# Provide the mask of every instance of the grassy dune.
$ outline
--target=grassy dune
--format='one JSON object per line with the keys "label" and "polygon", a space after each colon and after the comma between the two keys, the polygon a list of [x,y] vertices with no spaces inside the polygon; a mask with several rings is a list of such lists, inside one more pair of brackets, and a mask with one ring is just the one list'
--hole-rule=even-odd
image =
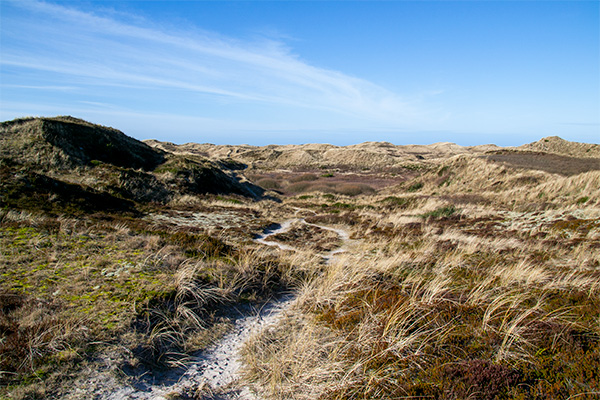
{"label": "grassy dune", "polygon": [[294,310],[280,326],[256,338],[246,349],[247,376],[267,398],[291,399],[494,398],[596,398],[600,392],[600,222],[598,170],[564,178],[539,171],[513,170],[483,160],[459,158],[388,191],[387,197],[345,198],[341,211],[323,196],[325,208],[314,199],[294,199],[294,204],[329,213],[318,218],[350,226],[357,244],[319,276],[302,287]]}
{"label": "grassy dune", "polygon": [[[157,158],[146,169],[116,165],[93,154],[93,145],[80,154],[58,137],[53,143],[43,138],[44,128],[97,130],[97,141],[128,141],[117,131],[76,120],[60,118],[40,122],[35,119],[4,123],[2,140],[17,143],[4,148],[0,165],[0,397],[14,399],[73,398],[72,389],[86,391],[100,372],[110,371],[118,388],[145,376],[188,365],[193,354],[220,339],[232,325],[231,310],[240,305],[260,306],[266,300],[284,292],[296,294],[296,300],[276,325],[254,335],[244,348],[244,382],[264,399],[395,399],[399,398],[476,399],[597,398],[600,391],[600,172],[594,146],[582,144],[560,147],[561,141],[551,138],[521,150],[478,149],[471,152],[452,144],[399,148],[389,144],[364,144],[349,148],[313,145],[277,149],[241,147],[242,161],[203,157],[226,149],[190,145],[176,156],[136,144],[139,154],[147,152]],[[292,220],[289,230],[269,238],[296,250],[284,251],[251,240],[267,226]],[[192,394],[174,393],[171,398],[205,398],[210,394],[199,389]],[[29,141],[35,145],[35,155],[13,149]],[[393,160],[393,168],[383,168],[378,153]],[[49,159],[58,164],[41,168],[35,164]],[[556,153],[541,153],[542,146],[551,146]],[[561,170],[549,165],[560,156]],[[346,164],[363,153],[357,166]],[[323,257],[337,249],[344,250],[333,257]],[[327,154],[338,157],[333,165]]]}

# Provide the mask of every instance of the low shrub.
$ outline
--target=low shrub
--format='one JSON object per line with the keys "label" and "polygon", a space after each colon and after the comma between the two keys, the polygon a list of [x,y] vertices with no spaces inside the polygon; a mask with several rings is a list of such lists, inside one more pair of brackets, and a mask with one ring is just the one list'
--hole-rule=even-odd
{"label": "low shrub", "polygon": [[301,182],[307,182],[314,181],[318,180],[318,177],[314,174],[309,174],[304,174],[290,178],[290,182],[294,183]]}
{"label": "low shrub", "polygon": [[309,183],[305,182],[298,182],[290,185],[285,188],[288,192],[295,193],[302,193],[308,191],[313,186]]}
{"label": "low shrub", "polygon": [[269,178],[264,178],[257,181],[256,184],[261,187],[265,189],[271,189],[269,190],[276,189],[281,189],[281,185],[277,180]]}
{"label": "low shrub", "polygon": [[436,218],[449,217],[453,215],[459,211],[459,210],[452,205],[444,207],[441,207],[433,211],[421,214],[419,216],[423,218]]}
{"label": "low shrub", "polygon": [[368,185],[364,184],[343,184],[335,188],[335,192],[349,196],[355,196],[367,193],[373,193],[375,190]]}
{"label": "low shrub", "polygon": [[390,196],[382,200],[381,203],[391,208],[407,209],[415,203],[415,199],[413,198]]}
{"label": "low shrub", "polygon": [[408,187],[407,191],[410,192],[415,192],[419,190],[424,186],[422,182],[417,182]]}

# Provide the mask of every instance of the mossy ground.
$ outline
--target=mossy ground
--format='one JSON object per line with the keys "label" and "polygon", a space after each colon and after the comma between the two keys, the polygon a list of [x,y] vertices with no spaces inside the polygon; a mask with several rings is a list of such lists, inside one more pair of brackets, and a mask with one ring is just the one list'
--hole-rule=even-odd
{"label": "mossy ground", "polygon": [[[13,398],[60,396],[69,387],[64,383],[76,377],[81,366],[106,353],[119,353],[124,367],[137,365],[140,370],[176,365],[185,360],[186,355],[207,345],[223,331],[224,321],[218,316],[227,306],[238,302],[261,301],[286,287],[284,273],[289,267],[267,253],[254,253],[254,249],[235,246],[212,234],[210,226],[180,226],[177,220],[167,223],[170,211],[154,207],[153,212],[168,216],[161,223],[148,219],[110,213],[78,214],[77,218],[5,209],[0,216],[0,361],[1,379],[0,394]],[[249,239],[260,217],[255,211],[252,220],[255,226],[244,235]],[[227,212],[224,206],[218,206],[222,212]]]}

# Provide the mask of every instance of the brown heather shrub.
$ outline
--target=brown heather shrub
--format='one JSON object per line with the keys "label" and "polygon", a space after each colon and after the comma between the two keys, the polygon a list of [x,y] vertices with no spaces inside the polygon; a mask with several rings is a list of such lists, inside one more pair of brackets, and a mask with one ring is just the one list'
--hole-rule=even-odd
{"label": "brown heather shrub", "polygon": [[265,189],[270,189],[270,190],[274,189],[278,189],[282,188],[280,182],[274,179],[268,178],[264,178],[257,181],[256,180],[256,184]]}
{"label": "brown heather shrub", "polygon": [[317,175],[311,173],[305,174],[304,174],[290,178],[290,182],[294,183],[301,182],[308,182],[315,181],[319,179]]}
{"label": "brown heather shrub", "polygon": [[336,190],[334,185],[330,184],[324,184],[316,183],[311,187],[311,191],[327,194],[331,194],[336,193]]}
{"label": "brown heather shrub", "polygon": [[312,185],[311,183],[303,182],[298,182],[290,185],[285,188],[287,192],[296,193],[302,193],[310,191],[312,189]]}
{"label": "brown heather shrub", "polygon": [[476,359],[456,364],[447,365],[444,370],[453,385],[448,387],[449,392],[446,396],[453,398],[467,398],[474,396],[479,399],[486,400],[492,400],[500,397],[517,384],[521,382],[522,374],[517,370],[504,365],[494,364],[487,360]]}
{"label": "brown heather shrub", "polygon": [[335,192],[345,195],[350,196],[357,196],[363,194],[369,194],[374,192],[374,189],[368,185],[364,184],[341,184],[335,188]]}

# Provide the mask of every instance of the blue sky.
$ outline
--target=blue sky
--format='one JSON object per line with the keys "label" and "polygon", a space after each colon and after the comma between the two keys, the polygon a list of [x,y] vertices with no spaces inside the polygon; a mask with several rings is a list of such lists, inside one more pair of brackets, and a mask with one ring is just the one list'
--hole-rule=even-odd
{"label": "blue sky", "polygon": [[344,145],[368,141],[389,141],[396,144],[451,142],[467,145],[485,144],[518,145],[555,134],[572,141],[600,143],[600,1],[316,1],[53,1],[1,0],[0,80],[0,120],[30,115],[70,115],[117,128],[138,139],[154,138],[179,143],[189,142],[254,145],[323,142]]}

